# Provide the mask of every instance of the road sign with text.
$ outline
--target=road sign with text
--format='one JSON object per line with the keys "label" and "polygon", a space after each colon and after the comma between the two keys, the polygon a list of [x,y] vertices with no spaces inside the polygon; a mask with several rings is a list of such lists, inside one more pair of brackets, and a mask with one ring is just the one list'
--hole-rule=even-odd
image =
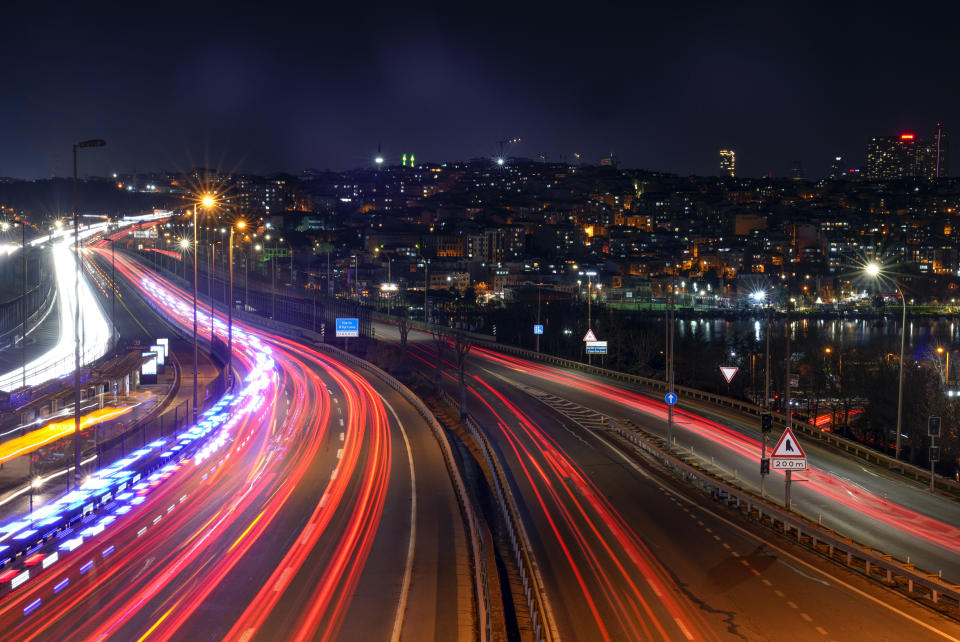
{"label": "road sign with text", "polygon": [[805,470],[807,466],[805,453],[796,438],[791,429],[787,427],[771,453],[771,465],[772,469],[781,470]]}
{"label": "road sign with text", "polygon": [[586,343],[586,354],[607,354],[607,341],[591,341]]}
{"label": "road sign with text", "polygon": [[359,318],[336,318],[336,337],[359,337]]}

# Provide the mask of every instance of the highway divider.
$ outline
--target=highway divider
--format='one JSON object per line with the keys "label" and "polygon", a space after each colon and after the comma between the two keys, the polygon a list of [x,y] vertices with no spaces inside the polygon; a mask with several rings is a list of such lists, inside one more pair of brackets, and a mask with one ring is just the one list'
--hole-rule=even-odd
{"label": "highway divider", "polygon": [[[537,642],[555,642],[560,640],[545,591],[543,581],[516,503],[510,488],[509,482],[497,455],[483,429],[473,416],[468,413],[464,422],[480,450],[491,474],[497,506],[506,526],[510,538],[512,550],[520,575],[531,621]],[[460,411],[460,405],[446,391],[440,390],[440,398],[450,406]]]}

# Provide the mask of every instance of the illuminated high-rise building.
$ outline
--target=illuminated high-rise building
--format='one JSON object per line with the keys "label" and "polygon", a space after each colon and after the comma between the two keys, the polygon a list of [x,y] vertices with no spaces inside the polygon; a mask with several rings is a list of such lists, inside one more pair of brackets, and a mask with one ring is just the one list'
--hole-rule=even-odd
{"label": "illuminated high-rise building", "polygon": [[932,139],[923,139],[912,133],[904,133],[897,136],[873,137],[868,144],[866,168],[867,178],[885,180],[917,177],[932,179],[947,176],[947,154],[946,137],[942,125],[938,124],[937,129]]}
{"label": "illuminated high-rise building", "polygon": [[836,180],[843,177],[846,173],[846,165],[842,156],[836,156],[831,164],[831,168],[829,177]]}
{"label": "illuminated high-rise building", "polygon": [[723,176],[735,177],[736,165],[736,158],[735,151],[731,149],[722,149],[719,151],[720,161],[720,175]]}

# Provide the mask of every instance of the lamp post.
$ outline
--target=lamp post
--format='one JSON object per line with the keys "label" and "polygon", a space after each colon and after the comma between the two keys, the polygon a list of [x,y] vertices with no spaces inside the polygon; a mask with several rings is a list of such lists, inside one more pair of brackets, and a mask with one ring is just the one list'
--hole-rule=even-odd
{"label": "lamp post", "polygon": [[903,394],[903,383],[906,325],[906,302],[902,291],[897,281],[884,272],[883,268],[879,263],[871,261],[863,268],[866,275],[878,281],[885,278],[891,280],[901,300],[902,306],[902,316],[901,339],[898,393],[897,419],[895,445],[895,458],[899,460],[901,448],[901,437]]}
{"label": "lamp post", "polygon": [[78,207],[78,149],[83,148],[104,147],[106,142],[100,139],[92,139],[73,144],[73,204],[74,250],[76,254],[75,277],[75,325],[74,329],[75,347],[74,396],[74,443],[75,447],[74,478],[74,486],[79,487],[81,476],[80,470],[82,455],[80,428],[80,382],[81,352],[80,315],[79,286],[80,278],[79,212]]}
{"label": "lamp post", "polygon": [[229,272],[228,330],[227,386],[232,385],[232,359],[233,355],[232,342],[232,311],[234,306],[233,291],[233,263],[234,229],[244,230],[246,226],[246,222],[241,220],[230,227],[228,256]]}
{"label": "lamp post", "polygon": [[[198,325],[197,310],[198,288],[197,253],[197,230],[198,226],[197,211],[197,203],[193,204],[193,246],[194,250],[193,257],[193,334],[193,412],[192,414],[194,423],[198,416],[197,406],[198,396]],[[204,208],[212,208],[215,204],[215,200],[213,196],[209,195],[203,195],[200,201]]]}
{"label": "lamp post", "polygon": [[20,219],[21,229],[22,281],[23,291],[22,289],[21,308],[22,315],[21,340],[22,372],[22,386],[26,388],[27,339],[27,306],[26,293],[27,295],[28,271],[27,252],[25,240],[26,221],[22,218]]}

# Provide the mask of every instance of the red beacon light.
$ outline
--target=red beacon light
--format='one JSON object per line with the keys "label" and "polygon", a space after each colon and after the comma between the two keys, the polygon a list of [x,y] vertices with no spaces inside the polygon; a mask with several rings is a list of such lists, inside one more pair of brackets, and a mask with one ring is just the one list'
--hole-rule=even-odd
{"label": "red beacon light", "polygon": [[915,139],[915,135],[911,133],[904,133],[900,135],[900,140],[905,141],[911,141]]}

